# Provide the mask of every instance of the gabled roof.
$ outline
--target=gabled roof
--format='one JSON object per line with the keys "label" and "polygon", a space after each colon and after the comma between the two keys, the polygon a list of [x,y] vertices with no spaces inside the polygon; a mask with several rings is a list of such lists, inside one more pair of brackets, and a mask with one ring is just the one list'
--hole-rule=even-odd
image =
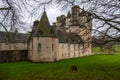
{"label": "gabled roof", "polygon": [[44,36],[42,37],[47,37],[51,36],[50,27],[51,29],[50,25],[46,12],[47,11],[44,11],[39,23],[38,27],[37,27],[35,32],[34,35],[35,37]]}

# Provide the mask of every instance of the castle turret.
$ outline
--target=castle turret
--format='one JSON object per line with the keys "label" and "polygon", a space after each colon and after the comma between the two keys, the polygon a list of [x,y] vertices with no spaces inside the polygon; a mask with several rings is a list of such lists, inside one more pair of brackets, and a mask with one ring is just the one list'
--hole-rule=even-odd
{"label": "castle turret", "polygon": [[74,6],[73,6],[71,10],[72,10],[72,25],[74,26],[79,25],[79,20],[78,19],[80,16],[80,7],[76,5]]}
{"label": "castle turret", "polygon": [[79,17],[80,11],[80,7],[76,5],[72,7],[72,17],[75,18]]}
{"label": "castle turret", "polygon": [[52,29],[52,25],[51,27],[45,10],[44,8],[44,11],[41,17],[40,21],[35,21],[33,26],[36,27],[35,30],[35,32],[33,32],[33,35],[29,43],[30,47],[29,45],[29,51],[30,49],[29,54],[29,59],[34,62],[53,62],[53,61],[58,59],[56,59],[57,55],[56,56],[58,49],[59,45],[58,47],[58,39],[56,38],[54,38],[54,29]]}
{"label": "castle turret", "polygon": [[[43,13],[43,14],[39,23],[35,25],[39,25],[38,26],[35,32],[34,36],[37,37],[42,36],[46,37],[47,36],[51,36],[50,29],[50,25],[45,9]],[[36,23],[37,23],[37,22],[36,21]]]}
{"label": "castle turret", "polygon": [[65,19],[65,15],[60,15],[62,16],[57,17],[57,22],[59,23],[63,23]]}

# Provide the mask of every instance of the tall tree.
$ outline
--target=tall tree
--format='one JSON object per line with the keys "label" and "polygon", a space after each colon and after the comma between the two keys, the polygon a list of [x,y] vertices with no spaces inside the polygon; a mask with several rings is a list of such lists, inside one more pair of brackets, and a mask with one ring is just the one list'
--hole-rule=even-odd
{"label": "tall tree", "polygon": [[[80,6],[82,10],[84,10],[92,15],[93,23],[93,29],[94,35],[96,32],[98,36],[99,34],[97,33],[103,34],[117,41],[120,41],[120,1],[118,0],[2,0],[0,3],[3,5],[0,5],[0,16],[2,16],[0,20],[0,26],[1,26],[7,31],[8,31],[8,27],[12,27],[10,28],[13,29],[13,27],[19,27],[21,28],[26,25],[27,20],[25,16],[27,16],[27,18],[29,18],[36,15],[35,12],[39,11],[41,7],[42,7],[46,4],[51,4],[49,3],[55,2],[60,5],[63,7],[61,8],[66,8],[74,5],[78,5]],[[103,30],[107,31],[103,33],[102,30]]]}
{"label": "tall tree", "polygon": [[[82,9],[91,14],[93,22],[93,27],[92,29],[94,33],[93,32],[94,37],[96,35],[104,34],[104,36],[106,36],[112,39],[112,41],[118,41],[119,43],[120,39],[120,1],[118,0],[56,0],[58,4],[62,4],[63,5],[63,9],[64,8],[75,5],[79,5],[81,8]],[[103,31],[104,29],[104,33]]]}
{"label": "tall tree", "polygon": [[0,3],[1,3],[0,6],[0,18],[1,16],[0,22],[0,26],[7,32],[9,31],[9,27],[11,31],[14,31],[16,27],[17,28],[21,28],[19,29],[23,28],[25,30],[26,28],[24,27],[31,26],[31,23],[29,26],[28,22],[29,24],[32,20],[32,16],[33,17],[36,15],[40,15],[35,13],[39,11],[40,11],[41,7],[42,7],[46,4],[48,4],[52,2],[52,0],[1,0]]}

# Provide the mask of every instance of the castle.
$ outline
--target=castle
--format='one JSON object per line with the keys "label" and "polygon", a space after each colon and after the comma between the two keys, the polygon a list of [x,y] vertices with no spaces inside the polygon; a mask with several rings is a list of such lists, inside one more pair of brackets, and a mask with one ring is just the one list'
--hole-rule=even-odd
{"label": "castle", "polygon": [[52,24],[54,25],[50,25],[45,9],[44,11],[40,20],[40,21],[38,20],[34,21],[33,28],[32,26],[32,31],[28,34],[18,33],[17,29],[15,32],[0,32],[0,62],[19,61],[23,61],[28,60],[34,62],[51,62],[58,61],[63,59],[67,59],[77,57],[92,55],[91,48],[91,33],[92,23],[90,14],[81,9],[80,8],[80,7],[76,5],[71,8],[71,11],[68,12],[67,16],[63,15],[57,17],[57,21]]}

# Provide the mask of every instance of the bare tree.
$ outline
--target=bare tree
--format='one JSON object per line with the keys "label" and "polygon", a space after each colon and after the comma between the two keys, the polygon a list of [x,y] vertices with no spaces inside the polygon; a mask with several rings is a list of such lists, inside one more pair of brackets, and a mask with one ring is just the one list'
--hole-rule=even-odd
{"label": "bare tree", "polygon": [[20,26],[21,28],[21,24],[23,24],[20,18],[23,16],[19,14],[21,14],[20,10],[21,12],[22,7],[20,3],[19,4],[19,0],[17,4],[16,1],[10,0],[3,0],[0,2],[1,4],[0,11],[0,15],[2,18],[1,17],[0,22],[1,28],[2,26],[7,33],[10,27],[12,31],[13,30],[16,29],[14,28]]}
{"label": "bare tree", "polygon": [[[105,52],[106,54],[106,52],[110,54],[113,53],[115,53],[116,52],[115,47],[116,41],[113,39],[109,38],[109,37],[104,35],[104,34],[101,33],[100,35],[100,33],[96,36],[97,35],[93,36],[92,37],[92,43],[93,47],[99,47],[100,48],[100,52]],[[107,31],[103,31],[103,33],[105,32]]]}
{"label": "bare tree", "polygon": [[78,0],[80,1],[76,0],[57,0],[55,1],[59,4],[61,4],[64,6],[61,8],[66,8],[74,5],[78,5],[82,8],[81,9],[90,14],[91,14],[91,17],[93,24],[92,23],[93,27],[92,29],[94,40],[93,38],[93,43],[97,45],[101,48],[101,52],[102,51],[104,47],[105,48],[110,52],[110,51],[112,52],[116,51],[114,49],[114,45],[119,42],[120,42],[120,1],[118,0]]}
{"label": "bare tree", "polygon": [[0,0],[1,5],[0,6],[0,17],[1,17],[0,21],[0,25],[3,29],[4,27],[4,29],[7,33],[10,27],[11,30],[14,30],[16,28],[21,28],[19,29],[23,28],[25,30],[27,26],[31,26],[31,23],[30,25],[26,23],[30,23],[31,22],[32,24],[32,17],[36,16],[36,15],[40,16],[41,15],[36,12],[39,12],[40,14],[40,9],[46,5],[46,4],[50,4],[53,0],[40,0],[42,1],[38,0],[2,0],[1,2]]}
{"label": "bare tree", "polygon": [[20,29],[23,31],[28,31],[28,27],[29,29],[31,25],[32,27],[32,17],[34,17],[36,15],[41,15],[36,12],[39,12],[40,14],[40,9],[42,8],[47,4],[51,3],[53,1],[51,0],[40,0],[42,1],[38,0],[1,0],[0,3],[1,3],[0,6],[0,28],[3,32],[3,30],[7,32],[7,36],[6,34],[8,42],[10,41],[10,35],[9,31],[12,32],[13,32],[17,29],[15,28]]}
{"label": "bare tree", "polygon": [[[2,0],[0,3],[2,3],[1,7],[0,8],[0,15],[3,17],[0,20],[0,24],[8,33],[8,27],[12,27],[10,28],[13,29],[13,27],[18,27],[23,28],[23,26],[25,27],[27,25],[26,22],[28,19],[26,21],[22,21],[27,17],[24,16],[29,15],[29,20],[31,16],[35,16],[39,10],[45,6],[43,5],[47,5],[53,3],[51,2],[56,2],[58,4],[62,6],[62,8],[67,8],[74,5],[78,5],[80,6],[82,10],[84,10],[90,14],[92,15],[91,19],[93,19],[93,29],[92,29],[95,35],[99,33],[101,34],[101,33],[110,38],[117,41],[120,41],[120,1],[118,0]],[[106,32],[102,33],[103,28]]]}

